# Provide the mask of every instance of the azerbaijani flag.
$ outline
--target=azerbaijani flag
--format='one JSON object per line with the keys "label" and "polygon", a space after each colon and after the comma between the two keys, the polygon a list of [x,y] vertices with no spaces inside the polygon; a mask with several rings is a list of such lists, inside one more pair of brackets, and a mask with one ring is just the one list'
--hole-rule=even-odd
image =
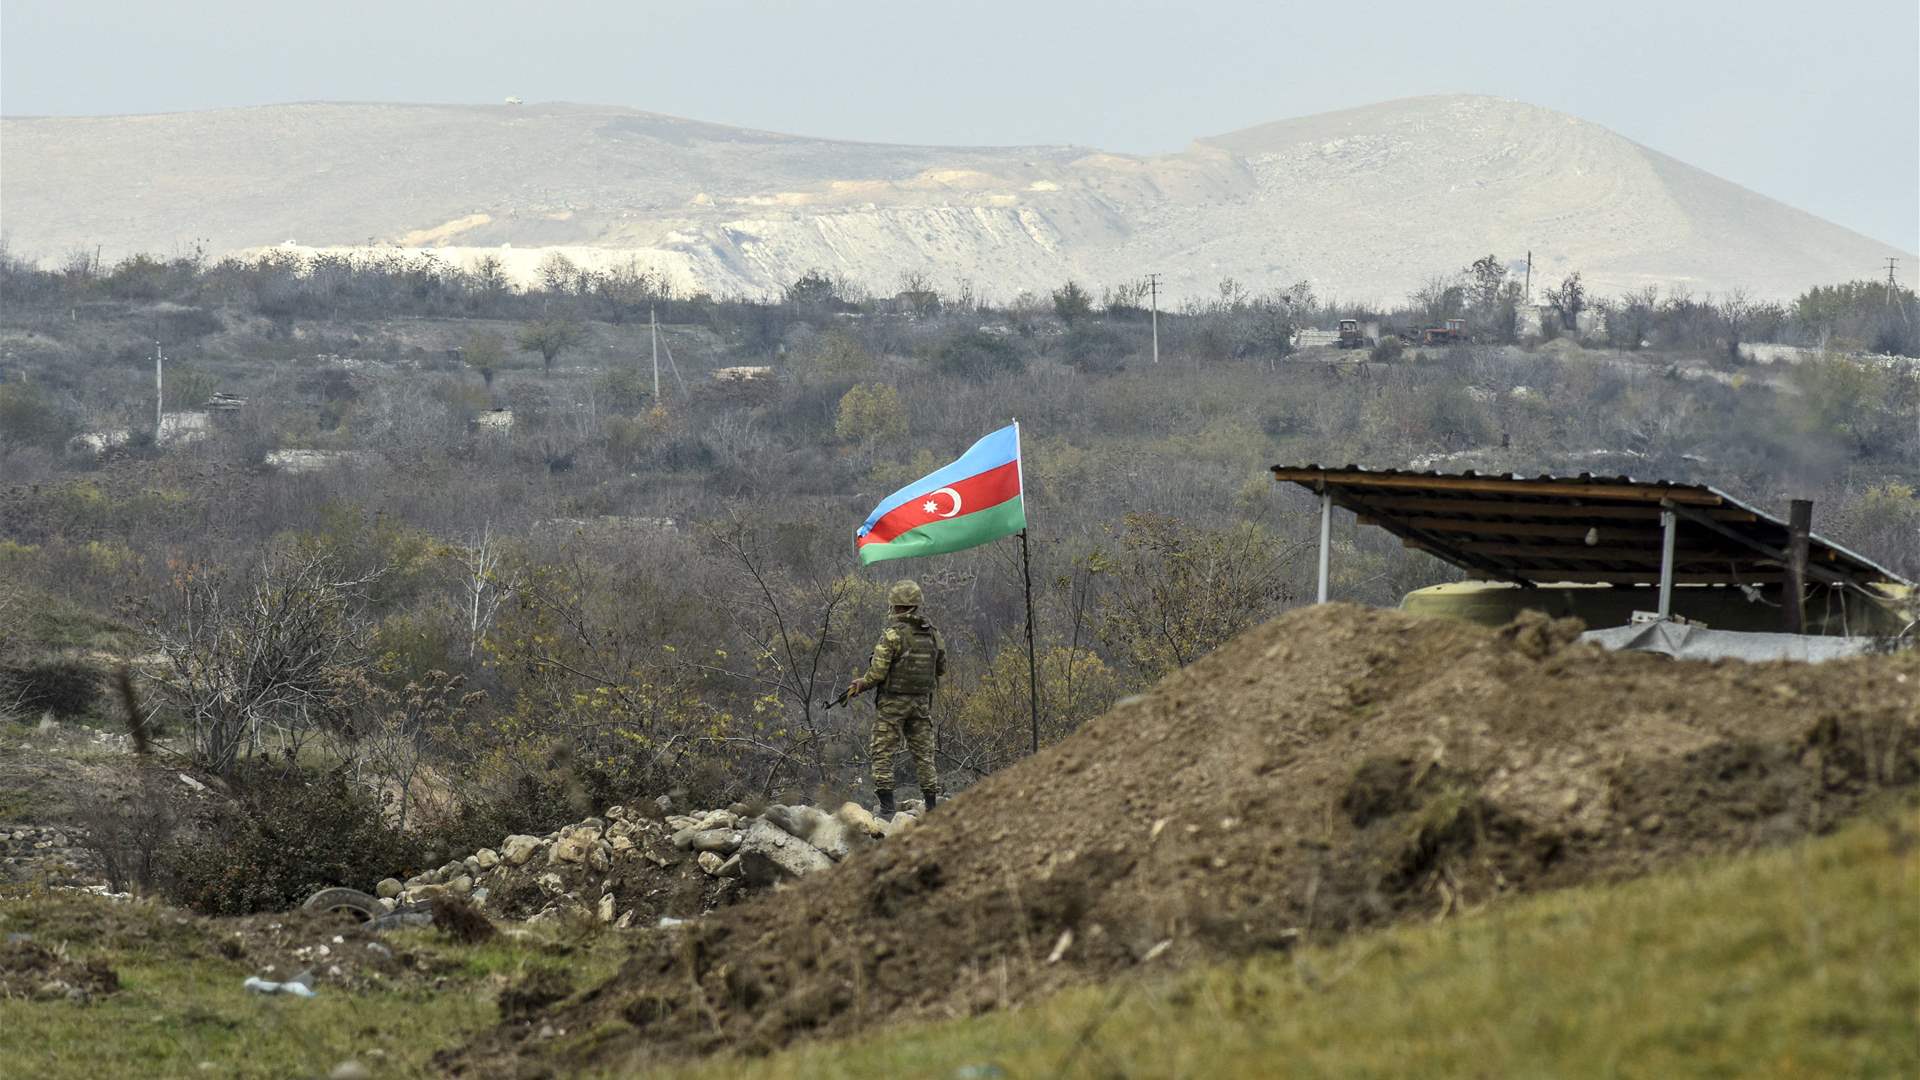
{"label": "azerbaijani flag", "polygon": [[1025,523],[1018,422],[982,437],[956,461],[896,491],[876,507],[855,534],[856,549],[862,564],[958,551],[1023,531]]}

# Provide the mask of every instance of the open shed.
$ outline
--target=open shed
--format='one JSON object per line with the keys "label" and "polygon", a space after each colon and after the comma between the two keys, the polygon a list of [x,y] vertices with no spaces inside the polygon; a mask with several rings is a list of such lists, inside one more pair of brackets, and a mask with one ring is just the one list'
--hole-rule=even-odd
{"label": "open shed", "polygon": [[[1779,630],[1802,633],[1808,588],[1827,588],[1838,595],[1844,617],[1849,605],[1882,607],[1911,584],[1890,569],[1811,531],[1811,503],[1795,502],[1793,517],[1784,521],[1711,486],[1582,474],[1574,477],[1455,474],[1311,466],[1273,466],[1274,478],[1315,491],[1321,502],[1320,597],[1327,599],[1331,512],[1336,506],[1477,577],[1527,590],[1566,585],[1642,588],[1657,618],[1688,614],[1675,608],[1676,587],[1720,586],[1708,592],[1683,591],[1686,603],[1725,612],[1728,594],[1778,606]],[[1801,604],[1788,604],[1782,598],[1798,594]]]}

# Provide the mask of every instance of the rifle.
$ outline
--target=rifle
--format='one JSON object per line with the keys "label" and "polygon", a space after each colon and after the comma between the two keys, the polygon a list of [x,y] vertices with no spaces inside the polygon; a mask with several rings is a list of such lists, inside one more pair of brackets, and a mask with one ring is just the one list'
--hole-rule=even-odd
{"label": "rifle", "polygon": [[[836,707],[847,705],[851,698],[857,696],[852,691],[852,683],[850,682],[847,688],[842,690],[836,697],[826,704],[823,711],[828,711]],[[871,688],[863,688],[862,693]]]}

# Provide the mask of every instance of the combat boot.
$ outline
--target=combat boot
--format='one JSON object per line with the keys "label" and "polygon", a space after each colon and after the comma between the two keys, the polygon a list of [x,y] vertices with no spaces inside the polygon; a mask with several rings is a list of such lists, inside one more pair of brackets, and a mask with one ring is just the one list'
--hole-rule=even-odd
{"label": "combat boot", "polygon": [[881,814],[891,818],[896,812],[893,790],[889,789],[877,789],[876,794]]}

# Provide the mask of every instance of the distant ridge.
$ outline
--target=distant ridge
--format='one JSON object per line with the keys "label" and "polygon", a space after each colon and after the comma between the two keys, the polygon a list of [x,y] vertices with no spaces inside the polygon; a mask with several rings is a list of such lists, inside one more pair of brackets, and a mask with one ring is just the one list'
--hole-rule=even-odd
{"label": "distant ridge", "polygon": [[1001,300],[1073,277],[1096,286],[1158,271],[1176,297],[1210,294],[1229,276],[1255,292],[1309,279],[1323,295],[1395,300],[1427,279],[1490,253],[1515,263],[1534,251],[1536,287],[1577,269],[1602,294],[1648,285],[1786,298],[1813,284],[1870,276],[1891,250],[1885,244],[1765,197],[1569,115],[1505,99],[1444,95],[1387,102],[1202,137],[1181,153],[1143,158],[1069,146],[960,148],[842,142],[735,128],[616,107],[562,104],[491,106],[309,103],[162,115],[0,119],[0,225],[14,254],[47,260],[99,245],[107,257],[205,247],[214,255],[286,244],[303,249],[383,244],[436,251],[461,263],[491,252],[523,279],[553,249],[589,266],[633,262],[668,272],[683,288],[764,296],[816,266],[887,293],[909,272]]}

